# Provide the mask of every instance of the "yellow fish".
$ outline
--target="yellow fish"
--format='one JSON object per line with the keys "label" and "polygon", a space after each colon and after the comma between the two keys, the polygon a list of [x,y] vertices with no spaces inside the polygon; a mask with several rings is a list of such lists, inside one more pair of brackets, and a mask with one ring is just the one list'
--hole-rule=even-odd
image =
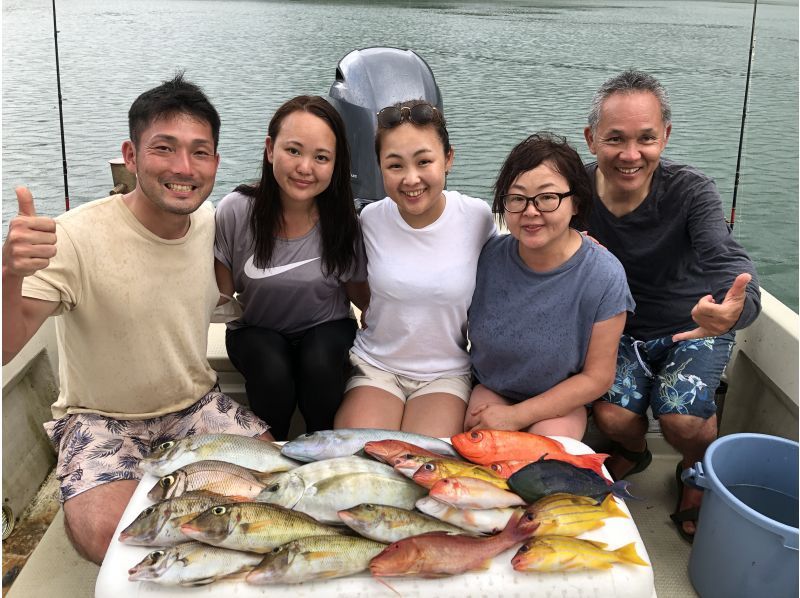
{"label": "yellow fish", "polygon": [[615,499],[612,495],[608,494],[601,504],[590,497],[574,495],[563,493],[557,493],[540,499],[528,507],[519,522],[520,527],[536,536],[545,536],[549,535],[573,537],[604,526],[603,519],[611,517],[628,517],[618,506]]}
{"label": "yellow fish", "polygon": [[530,540],[522,545],[511,561],[513,568],[518,571],[529,572],[558,572],[589,569],[603,570],[611,568],[614,563],[629,563],[644,566],[649,566],[636,552],[634,542],[612,551],[605,550],[605,543],[558,536],[543,536]]}
{"label": "yellow fish", "polygon": [[483,480],[502,490],[508,490],[507,481],[487,467],[453,460],[441,459],[433,459],[421,464],[412,477],[415,482],[429,489],[438,481],[445,478],[466,477]]}

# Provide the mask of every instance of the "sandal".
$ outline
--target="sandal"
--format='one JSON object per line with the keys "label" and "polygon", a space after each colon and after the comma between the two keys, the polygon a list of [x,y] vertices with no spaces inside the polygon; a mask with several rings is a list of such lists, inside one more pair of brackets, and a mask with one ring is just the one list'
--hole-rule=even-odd
{"label": "sandal", "polygon": [[[642,472],[649,466],[652,461],[652,454],[646,446],[644,450],[639,452],[631,451],[625,448],[616,442],[613,450],[613,454],[617,454],[634,464],[632,468],[622,476],[619,479],[626,478],[631,475]],[[614,481],[618,480],[610,471],[609,473]]]}
{"label": "sandal", "polygon": [[674,513],[670,514],[670,519],[675,523],[678,532],[681,537],[689,543],[693,544],[694,534],[689,533],[684,529],[682,523],[688,521],[697,522],[699,511],[699,507],[692,507],[679,511],[681,502],[683,495],[684,484],[681,478],[683,470],[682,462],[679,462],[676,467],[676,479],[678,495],[677,501]]}

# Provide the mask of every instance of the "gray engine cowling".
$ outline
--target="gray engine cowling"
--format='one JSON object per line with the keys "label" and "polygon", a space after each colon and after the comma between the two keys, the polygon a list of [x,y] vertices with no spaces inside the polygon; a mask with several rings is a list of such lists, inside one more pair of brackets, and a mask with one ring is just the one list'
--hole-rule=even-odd
{"label": "gray engine cowling", "polygon": [[367,204],[386,197],[374,148],[374,139],[377,126],[377,112],[383,108],[404,100],[423,99],[442,109],[441,94],[430,67],[421,57],[411,50],[385,47],[374,47],[352,51],[343,57],[337,67],[335,80],[326,99],[335,107],[345,122],[351,155],[351,182],[358,212]]}

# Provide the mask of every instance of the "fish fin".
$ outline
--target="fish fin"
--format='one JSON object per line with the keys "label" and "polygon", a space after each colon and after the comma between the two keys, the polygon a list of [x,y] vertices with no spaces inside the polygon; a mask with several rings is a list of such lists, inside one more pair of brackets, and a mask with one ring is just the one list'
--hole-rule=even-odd
{"label": "fish fin", "polygon": [[595,547],[599,549],[604,550],[607,548],[608,544],[600,541],[594,540],[582,540],[582,541]]}
{"label": "fish fin", "polygon": [[[590,566],[590,568],[600,570],[604,570],[611,569],[612,567],[612,563],[611,563],[603,561],[601,562],[593,562]],[[583,564],[580,568],[584,568]]]}
{"label": "fish fin", "polygon": [[613,552],[621,559],[626,562],[644,566],[649,566],[649,563],[645,562],[638,554],[635,547],[635,541],[621,547]]}
{"label": "fish fin", "polygon": [[476,567],[477,570],[488,570],[492,564],[492,560],[493,559],[489,558]]}
{"label": "fish fin", "polygon": [[601,504],[602,509],[606,513],[608,517],[620,517],[629,518],[627,514],[618,507],[616,500],[612,494],[608,494]]}
{"label": "fish fin", "polygon": [[204,578],[193,580],[189,582],[182,583],[181,585],[186,586],[200,586],[207,585],[215,581],[218,577],[212,576]]}
{"label": "fish fin", "polygon": [[399,592],[380,577],[376,576],[373,575],[373,579],[374,579],[386,587],[398,596],[402,596]]}
{"label": "fish fin", "polygon": [[609,489],[611,493],[615,496],[619,498],[630,498],[636,500],[643,500],[642,498],[632,495],[629,491],[630,482],[626,480],[619,480],[610,485]]}
{"label": "fish fin", "polygon": [[599,453],[593,453],[577,455],[573,455],[566,452],[562,454],[551,454],[548,458],[563,461],[580,468],[592,470],[604,479],[606,479],[602,469],[604,461],[608,458],[609,454]]}

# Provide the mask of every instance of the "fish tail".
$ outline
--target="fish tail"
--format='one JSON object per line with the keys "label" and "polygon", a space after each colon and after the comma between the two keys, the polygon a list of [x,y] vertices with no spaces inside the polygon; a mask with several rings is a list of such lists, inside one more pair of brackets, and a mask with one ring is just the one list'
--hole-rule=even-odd
{"label": "fish tail", "polygon": [[600,453],[589,453],[591,454],[572,455],[568,458],[564,458],[563,460],[582,468],[589,469],[599,474],[600,476],[605,478],[602,467],[604,462],[609,456],[608,454]]}
{"label": "fish tail", "polygon": [[615,499],[612,494],[608,494],[601,504],[601,507],[608,517],[621,517],[628,518],[628,516],[625,512],[621,510],[617,504]]}
{"label": "fish tail", "polygon": [[635,547],[635,541],[628,544],[612,552],[622,560],[631,563],[644,566],[649,566],[649,563],[645,562],[638,554]]}
{"label": "fish tail", "polygon": [[610,492],[615,496],[619,498],[630,498],[636,500],[643,500],[642,498],[632,495],[629,491],[630,482],[626,480],[619,480],[610,485]]}

